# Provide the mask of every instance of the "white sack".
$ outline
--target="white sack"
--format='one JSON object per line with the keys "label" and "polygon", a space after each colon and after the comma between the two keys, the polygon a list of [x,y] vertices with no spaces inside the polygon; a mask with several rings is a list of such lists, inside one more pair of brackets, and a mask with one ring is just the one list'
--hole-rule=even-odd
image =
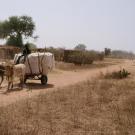
{"label": "white sack", "polygon": [[[26,59],[25,63],[24,63],[26,66],[26,74],[37,74],[37,75],[41,73],[44,75],[47,75],[49,70],[51,70],[55,67],[55,63],[54,56],[53,54],[48,52],[44,53],[40,53],[36,52],[38,53],[33,53],[29,54],[27,58]],[[14,58],[14,62],[16,62],[16,61],[21,54],[16,54]],[[20,61],[23,61],[24,58],[22,56],[22,59]]]}

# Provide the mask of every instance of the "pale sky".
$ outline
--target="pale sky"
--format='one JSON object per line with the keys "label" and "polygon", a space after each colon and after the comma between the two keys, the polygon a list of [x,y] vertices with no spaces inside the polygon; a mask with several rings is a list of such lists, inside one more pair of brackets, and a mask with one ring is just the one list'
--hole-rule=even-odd
{"label": "pale sky", "polygon": [[36,25],[36,29],[35,34],[39,36],[38,40],[34,42],[39,47],[52,46],[57,47],[74,48],[77,44],[82,43],[86,45],[88,49],[102,50],[107,47],[114,49],[120,49],[130,51],[135,51],[135,0],[0,0],[0,21],[6,19],[10,16],[16,15],[20,16],[21,15],[27,15],[32,17]]}

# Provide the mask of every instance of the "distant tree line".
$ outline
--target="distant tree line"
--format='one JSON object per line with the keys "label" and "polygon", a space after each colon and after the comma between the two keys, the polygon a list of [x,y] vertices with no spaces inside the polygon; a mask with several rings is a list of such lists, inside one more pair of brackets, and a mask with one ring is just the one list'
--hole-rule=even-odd
{"label": "distant tree line", "polygon": [[114,50],[112,51],[111,52],[111,57],[120,58],[126,58],[131,59],[135,58],[135,54],[132,52],[125,51],[119,50]]}

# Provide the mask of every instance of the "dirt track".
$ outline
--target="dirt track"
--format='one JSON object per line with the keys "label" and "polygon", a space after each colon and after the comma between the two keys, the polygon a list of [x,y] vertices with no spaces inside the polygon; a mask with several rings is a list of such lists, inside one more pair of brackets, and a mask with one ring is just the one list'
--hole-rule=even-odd
{"label": "dirt track", "polygon": [[130,67],[133,63],[130,61],[126,61],[122,64],[110,66],[104,68],[96,69],[85,70],[75,71],[65,71],[57,70],[52,73],[51,72],[48,76],[49,80],[47,86],[42,86],[40,83],[40,81],[33,81],[29,80],[26,87],[22,90],[18,90],[18,88],[14,88],[14,90],[10,92],[7,93],[6,90],[7,88],[6,83],[3,84],[1,89],[0,90],[0,106],[4,106],[18,101],[21,100],[34,96],[38,95],[40,93],[44,93],[56,90],[57,88],[66,86],[74,84],[88,79],[92,79],[93,77],[97,77],[100,73],[101,72],[111,71],[117,69],[119,69],[123,67]]}

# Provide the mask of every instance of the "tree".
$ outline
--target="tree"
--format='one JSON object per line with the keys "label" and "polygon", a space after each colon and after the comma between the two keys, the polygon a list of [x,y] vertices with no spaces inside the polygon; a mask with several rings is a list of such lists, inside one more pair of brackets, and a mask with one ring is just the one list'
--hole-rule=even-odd
{"label": "tree", "polygon": [[6,39],[6,45],[10,45],[20,47],[24,46],[23,45],[23,38],[33,37],[31,36],[33,36],[33,32],[35,29],[35,25],[31,17],[27,16],[11,16],[13,17],[9,17],[8,20],[6,20],[2,22],[0,22],[0,38],[2,39]]}
{"label": "tree", "polygon": [[86,49],[86,45],[82,44],[79,44],[73,49],[78,50],[85,51]]}

